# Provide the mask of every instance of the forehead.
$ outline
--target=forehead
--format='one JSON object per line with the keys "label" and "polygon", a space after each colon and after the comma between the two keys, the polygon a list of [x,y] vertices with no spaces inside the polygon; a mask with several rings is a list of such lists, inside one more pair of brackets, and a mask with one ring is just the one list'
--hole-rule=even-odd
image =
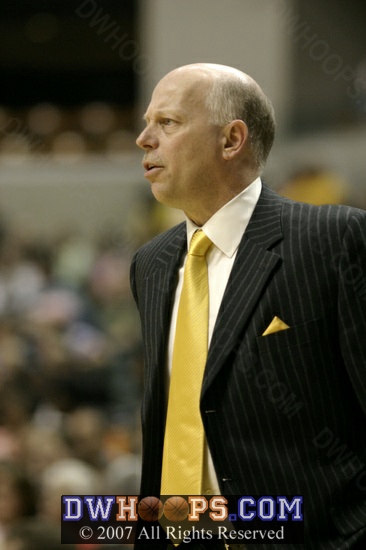
{"label": "forehead", "polygon": [[157,85],[153,92],[150,103],[148,107],[146,115],[156,112],[176,111],[187,115],[198,109],[205,109],[205,97],[210,83],[207,78],[198,78],[197,75],[191,75],[177,74],[179,75],[168,74]]}

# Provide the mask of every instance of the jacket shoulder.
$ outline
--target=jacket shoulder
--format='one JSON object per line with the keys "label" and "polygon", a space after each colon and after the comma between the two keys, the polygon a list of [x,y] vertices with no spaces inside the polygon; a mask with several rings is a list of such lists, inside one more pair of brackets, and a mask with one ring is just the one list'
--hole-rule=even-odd
{"label": "jacket shoulder", "polygon": [[162,252],[175,238],[180,236],[185,235],[185,222],[181,222],[181,223],[154,237],[154,238],[143,245],[135,252],[134,259],[142,260],[144,258],[150,257],[152,260]]}
{"label": "jacket shoulder", "polygon": [[282,221],[285,227],[289,225],[294,229],[300,224],[303,228],[307,226],[311,233],[327,230],[329,231],[336,230],[340,231],[345,230],[348,225],[358,221],[364,223],[366,219],[366,211],[352,206],[331,204],[317,205],[291,200],[278,194],[271,190],[270,195],[273,200],[277,199],[282,205]]}
{"label": "jacket shoulder", "polygon": [[158,235],[138,249],[135,253],[132,260],[130,274],[132,287],[135,283],[137,278],[143,278],[150,273],[158,265],[170,258],[171,254],[179,254],[186,237],[186,224],[183,222]]}

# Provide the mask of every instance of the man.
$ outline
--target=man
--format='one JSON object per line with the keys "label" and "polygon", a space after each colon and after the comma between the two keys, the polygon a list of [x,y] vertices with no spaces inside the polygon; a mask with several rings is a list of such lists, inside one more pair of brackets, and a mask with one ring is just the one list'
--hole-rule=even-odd
{"label": "man", "polygon": [[[142,410],[143,436],[142,494],[150,495],[166,494],[165,469],[176,447],[169,441],[170,407],[178,398],[176,383],[168,398],[169,382],[175,375],[174,340],[179,332],[180,299],[184,292],[188,248],[196,231],[206,234],[212,243],[205,254],[209,292],[208,351],[198,395],[197,411],[205,436],[202,476],[201,493],[229,495],[303,495],[304,503],[305,548],[346,550],[365,547],[366,527],[366,213],[349,207],[304,205],[281,197],[262,184],[260,177],[275,135],[272,105],[252,78],[231,67],[198,63],[173,70],[158,83],[145,115],[146,126],[136,141],[144,151],[144,167],[155,198],[166,205],[184,210],[187,221],[160,235],[137,251],[131,267],[132,290],[141,316],[145,355],[145,387]],[[258,544],[261,548],[282,548],[280,543],[274,545]],[[177,433],[186,420],[174,423]],[[195,359],[186,361],[188,370]]]}

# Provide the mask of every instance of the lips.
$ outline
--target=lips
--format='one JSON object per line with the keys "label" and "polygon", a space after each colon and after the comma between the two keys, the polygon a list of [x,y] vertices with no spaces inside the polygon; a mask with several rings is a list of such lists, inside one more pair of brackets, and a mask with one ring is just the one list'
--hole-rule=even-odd
{"label": "lips", "polygon": [[144,176],[147,177],[148,177],[162,169],[163,167],[162,165],[156,162],[148,161],[144,161],[143,164],[143,166],[146,172],[145,172]]}
{"label": "lips", "polygon": [[146,171],[148,171],[155,168],[160,168],[163,166],[157,162],[145,161],[144,160],[143,165]]}

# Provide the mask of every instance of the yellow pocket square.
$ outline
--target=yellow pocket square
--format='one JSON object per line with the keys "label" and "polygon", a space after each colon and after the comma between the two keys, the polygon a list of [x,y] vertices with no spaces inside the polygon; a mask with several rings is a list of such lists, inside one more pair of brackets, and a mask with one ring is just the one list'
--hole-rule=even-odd
{"label": "yellow pocket square", "polygon": [[270,334],[272,334],[279,331],[285,330],[290,328],[287,324],[282,321],[279,317],[275,316],[268,327],[267,328],[263,333],[262,336],[266,336]]}

